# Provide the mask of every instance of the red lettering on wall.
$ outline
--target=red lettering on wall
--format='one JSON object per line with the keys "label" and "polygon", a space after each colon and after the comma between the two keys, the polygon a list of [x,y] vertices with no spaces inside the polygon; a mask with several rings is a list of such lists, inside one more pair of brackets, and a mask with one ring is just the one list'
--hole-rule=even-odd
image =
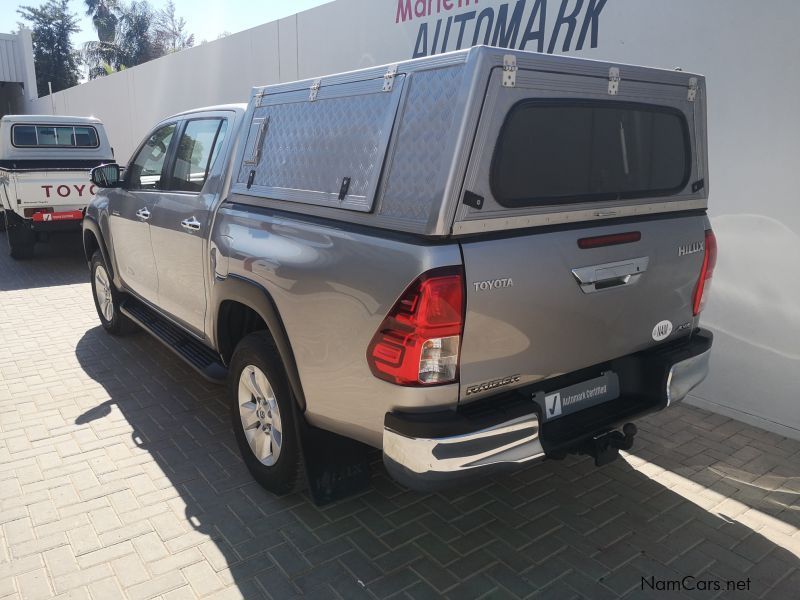
{"label": "red lettering on wall", "polygon": [[410,21],[416,18],[423,18],[460,8],[467,7],[478,4],[479,0],[397,0],[396,23]]}
{"label": "red lettering on wall", "polygon": [[412,19],[411,0],[398,0],[397,5],[396,23],[403,22]]}

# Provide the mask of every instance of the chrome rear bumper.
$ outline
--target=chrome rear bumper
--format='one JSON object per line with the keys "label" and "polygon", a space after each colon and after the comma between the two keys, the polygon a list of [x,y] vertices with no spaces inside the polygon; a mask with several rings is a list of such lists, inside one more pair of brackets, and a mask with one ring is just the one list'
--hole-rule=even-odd
{"label": "chrome rear bumper", "polygon": [[701,383],[706,377],[708,373],[711,350],[709,349],[701,354],[676,363],[672,367],[669,372],[667,379],[666,391],[668,407],[683,400],[691,390]]}
{"label": "chrome rear bumper", "polygon": [[[603,365],[620,374],[621,395],[615,400],[587,408],[556,420],[541,422],[539,408],[533,399],[540,388],[558,384],[558,380],[536,384],[484,401],[482,417],[469,416],[460,410],[431,413],[387,413],[383,432],[383,457],[386,468],[395,479],[412,489],[429,490],[466,478],[483,475],[529,463],[548,456],[561,457],[570,452],[581,453],[586,441],[642,416],[679,402],[707,376],[713,338],[712,333],[697,329],[690,338],[617,359]],[[515,403],[502,405],[510,396],[516,397]]]}
{"label": "chrome rear bumper", "polygon": [[476,432],[439,438],[409,437],[388,429],[384,429],[383,444],[384,462],[388,470],[397,481],[415,489],[426,489],[454,480],[460,479],[474,472],[497,469],[519,465],[544,457],[545,453],[539,439],[539,418],[533,413]]}

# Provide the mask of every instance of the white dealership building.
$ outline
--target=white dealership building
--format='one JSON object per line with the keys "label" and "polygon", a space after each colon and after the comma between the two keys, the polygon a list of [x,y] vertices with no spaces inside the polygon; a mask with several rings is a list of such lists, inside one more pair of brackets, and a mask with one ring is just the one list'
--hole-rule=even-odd
{"label": "white dealership building", "polygon": [[336,0],[320,7],[180,52],[38,100],[25,89],[24,112],[88,115],[104,120],[118,159],[124,162],[150,126],[165,116],[195,106],[246,101],[251,86],[313,77],[481,44],[486,44],[700,72],[708,77],[710,215],[719,241],[719,262],[714,276],[712,298],[702,320],[716,335],[711,375],[689,400],[694,404],[800,439],[800,119],[797,108],[800,91],[800,38],[796,33],[800,4],[795,0],[760,3],[743,0],[365,0]]}

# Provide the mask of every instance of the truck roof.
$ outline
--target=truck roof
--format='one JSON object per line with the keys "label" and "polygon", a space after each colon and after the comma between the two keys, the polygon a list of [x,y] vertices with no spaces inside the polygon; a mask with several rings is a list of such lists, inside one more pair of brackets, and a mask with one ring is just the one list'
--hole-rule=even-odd
{"label": "truck roof", "polygon": [[174,114],[166,118],[168,119],[201,112],[222,111],[226,110],[233,111],[245,112],[248,106],[248,103],[231,103],[229,104],[225,104],[194,108]]}
{"label": "truck roof", "polygon": [[79,123],[94,124],[103,124],[100,120],[94,117],[58,115],[6,115],[0,118],[0,122],[21,123],[30,123],[54,125],[67,124],[71,125]]}

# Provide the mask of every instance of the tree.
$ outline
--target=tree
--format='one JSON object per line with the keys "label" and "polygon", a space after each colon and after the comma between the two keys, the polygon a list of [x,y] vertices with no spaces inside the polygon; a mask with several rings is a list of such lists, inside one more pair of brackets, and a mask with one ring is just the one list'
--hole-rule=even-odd
{"label": "tree", "polygon": [[99,41],[112,44],[115,38],[118,17],[116,13],[119,7],[117,0],[85,0],[86,8],[87,6],[86,15],[91,16],[94,27],[98,34]]}
{"label": "tree", "polygon": [[116,42],[119,49],[121,64],[130,67],[144,63],[164,55],[166,51],[155,31],[156,19],[156,14],[151,5],[145,0],[135,0],[123,8],[119,24]]}
{"label": "tree", "polygon": [[194,46],[195,35],[185,32],[186,22],[184,18],[176,16],[174,2],[169,0],[165,8],[157,12],[155,30],[157,35],[168,52],[175,52]]}
{"label": "tree", "polygon": [[55,92],[77,85],[79,78],[80,55],[72,46],[71,35],[80,31],[77,16],[69,11],[69,0],[50,0],[39,7],[21,6],[17,11],[31,26],[37,84],[40,95],[48,94],[48,81]]}
{"label": "tree", "polygon": [[156,12],[147,0],[134,0],[127,4],[119,0],[85,0],[91,14],[97,14],[101,2],[113,15],[113,37],[104,39],[98,29],[98,40],[84,43],[83,54],[84,58],[89,67],[89,78],[94,79],[122,69],[135,66],[177,50],[192,46],[194,42],[194,36],[185,32],[185,19],[176,16],[174,4],[170,1],[166,8]]}

